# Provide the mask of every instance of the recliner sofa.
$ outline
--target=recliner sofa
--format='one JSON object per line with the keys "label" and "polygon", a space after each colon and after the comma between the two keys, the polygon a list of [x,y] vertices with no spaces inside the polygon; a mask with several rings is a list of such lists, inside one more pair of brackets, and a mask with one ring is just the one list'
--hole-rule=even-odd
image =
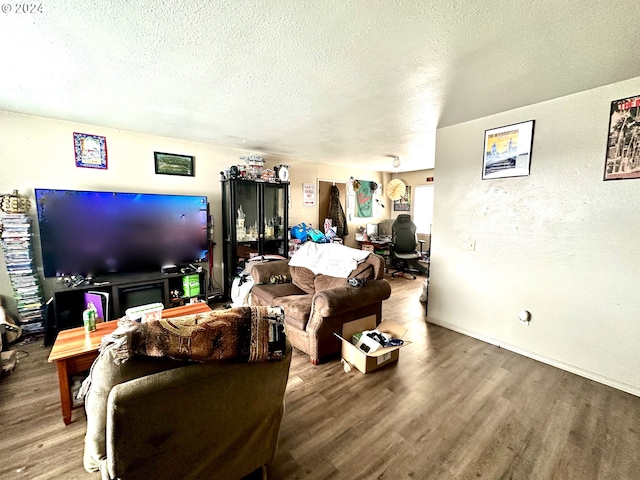
{"label": "recliner sofa", "polygon": [[[382,302],[391,296],[391,288],[389,282],[384,279],[385,266],[383,257],[372,253],[350,273],[349,278],[340,278],[322,274],[315,274],[307,268],[290,266],[288,260],[256,263],[251,268],[251,276],[254,282],[250,296],[252,306],[278,305],[284,309],[284,320],[287,337],[293,346],[309,355],[311,363],[316,364],[340,352],[341,342],[333,333],[342,334],[342,325],[347,322],[370,315],[376,315],[376,325],[382,321]],[[353,286],[348,281],[353,278],[358,278],[362,286]]]}

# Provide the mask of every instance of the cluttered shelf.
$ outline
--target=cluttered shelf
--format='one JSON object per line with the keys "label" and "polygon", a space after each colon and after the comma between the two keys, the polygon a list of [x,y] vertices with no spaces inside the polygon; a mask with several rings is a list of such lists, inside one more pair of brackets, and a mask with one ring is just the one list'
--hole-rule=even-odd
{"label": "cluttered shelf", "polygon": [[383,257],[385,261],[385,269],[386,269],[392,266],[391,249],[392,244],[390,239],[376,238],[369,238],[365,240],[358,240],[358,235],[356,235],[356,240],[360,249],[372,252],[377,254]]}

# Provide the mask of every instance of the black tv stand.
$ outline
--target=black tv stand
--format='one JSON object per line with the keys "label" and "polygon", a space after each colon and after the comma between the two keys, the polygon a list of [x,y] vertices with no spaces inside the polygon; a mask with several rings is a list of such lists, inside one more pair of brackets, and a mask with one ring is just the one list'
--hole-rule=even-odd
{"label": "black tv stand", "polygon": [[[73,286],[64,283],[58,279],[45,279],[45,286],[53,300],[48,306],[46,314],[44,345],[49,345],[53,343],[59,331],[70,328],[82,326],[82,313],[85,308],[84,301],[84,295],[88,290],[109,293],[109,303],[108,308],[110,321],[125,316],[125,310],[133,305],[127,304],[134,300],[147,298],[159,301],[167,308],[183,305],[189,302],[191,297],[174,294],[182,291],[183,278],[188,275],[198,275],[200,283],[200,292],[197,296],[199,300],[206,300],[207,286],[207,280],[206,269],[200,272],[186,273],[164,273],[158,272],[106,275],[93,278],[90,283]],[[152,303],[150,300],[142,303]]]}

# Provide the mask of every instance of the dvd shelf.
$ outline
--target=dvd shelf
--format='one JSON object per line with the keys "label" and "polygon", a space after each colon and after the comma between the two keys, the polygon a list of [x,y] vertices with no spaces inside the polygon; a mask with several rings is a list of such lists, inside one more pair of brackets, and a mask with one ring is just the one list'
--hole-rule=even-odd
{"label": "dvd shelf", "polygon": [[31,222],[28,216],[24,214],[0,214],[0,236],[7,270],[13,289],[19,315],[20,326],[24,335],[38,334],[44,332],[43,307],[42,294],[38,274],[34,265],[31,238]]}

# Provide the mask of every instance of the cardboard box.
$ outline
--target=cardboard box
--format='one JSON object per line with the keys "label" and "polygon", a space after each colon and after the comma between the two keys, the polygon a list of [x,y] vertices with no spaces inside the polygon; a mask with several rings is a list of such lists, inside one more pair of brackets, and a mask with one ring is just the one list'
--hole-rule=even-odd
{"label": "cardboard box", "polygon": [[185,275],[183,278],[183,286],[184,296],[188,297],[192,297],[200,295],[200,281],[198,273],[193,275]]}
{"label": "cardboard box", "polygon": [[[353,335],[364,330],[371,330],[376,328],[376,318],[374,314],[351,322],[345,323],[342,330],[342,336],[336,335],[342,340],[342,357],[345,361],[354,366],[361,372],[365,374],[392,363],[399,359],[399,349],[411,342],[405,341],[402,346],[388,347],[382,348],[372,353],[367,354],[356,348],[351,342]],[[402,338],[406,333],[406,328],[393,322],[383,320],[377,327],[377,329],[392,336],[394,338]]]}

